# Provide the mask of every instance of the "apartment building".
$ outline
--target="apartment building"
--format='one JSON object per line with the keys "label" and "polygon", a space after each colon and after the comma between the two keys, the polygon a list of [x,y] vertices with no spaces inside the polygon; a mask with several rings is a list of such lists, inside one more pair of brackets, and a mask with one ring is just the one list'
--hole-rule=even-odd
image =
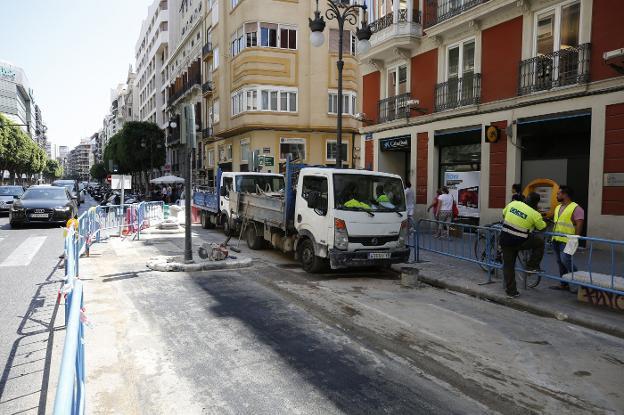
{"label": "apartment building", "polygon": [[623,3],[616,0],[372,0],[373,32],[370,51],[360,57],[363,83],[363,110],[367,122],[363,129],[364,163],[367,168],[401,174],[416,184],[417,214],[423,216],[438,187],[460,180],[469,185],[470,200],[459,208],[462,219],[482,224],[500,220],[500,210],[509,199],[511,185],[546,178],[575,188],[578,202],[586,209],[588,234],[620,239],[624,229],[624,152],[624,79],[622,58],[605,60],[604,53],[624,48]]}
{"label": "apartment building", "polygon": [[[183,128],[180,115],[188,108],[195,116],[195,128],[197,132],[201,131],[201,60],[202,38],[202,24],[205,6],[205,0],[169,0],[170,23],[169,28],[169,42],[170,52],[161,73],[166,80],[163,90],[166,97],[166,121],[175,120],[177,124],[176,129],[167,129],[166,138],[166,162],[165,169],[175,175],[181,175],[184,158],[180,139],[180,135]],[[196,158],[193,156],[193,173],[197,179]]]}
{"label": "apartment building", "polygon": [[161,127],[166,119],[165,106],[166,102],[164,88],[166,80],[162,73],[165,62],[168,57],[169,39],[169,0],[155,0],[148,8],[147,18],[142,22],[140,34],[135,46],[136,72],[136,89],[138,100],[138,109],[137,120],[155,123]]}
{"label": "apartment building", "polygon": [[81,140],[80,144],[73,149],[68,153],[67,160],[68,177],[80,180],[89,180],[91,167],[94,163],[94,162],[91,144],[91,138]]}
{"label": "apartment building", "polygon": [[[203,45],[201,49],[202,81],[201,87],[203,128],[197,154],[200,182],[211,182],[218,167],[225,171],[246,171],[252,168],[252,153],[262,156],[261,172],[276,172],[289,154],[305,163],[334,166],[336,154],[337,68],[339,32],[335,21],[328,21],[325,31],[325,43],[319,48],[311,47],[308,21],[316,7],[313,1],[241,0],[213,0],[206,3],[203,25]],[[344,49],[344,102],[343,145],[344,165],[359,165],[359,147],[358,130],[361,124],[354,116],[360,109],[359,89],[361,81],[355,51],[355,27],[349,26],[345,36]]]}

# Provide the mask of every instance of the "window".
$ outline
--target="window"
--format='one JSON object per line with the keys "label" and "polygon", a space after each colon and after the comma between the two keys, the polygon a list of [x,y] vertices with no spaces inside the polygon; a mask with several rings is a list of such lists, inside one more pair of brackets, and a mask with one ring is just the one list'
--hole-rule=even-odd
{"label": "window", "polygon": [[407,65],[400,65],[400,66],[388,69],[387,90],[387,97],[391,97],[407,93]]}
{"label": "window", "polygon": [[[252,87],[240,90],[232,94],[232,115],[236,115],[242,112],[249,111],[258,111],[293,112],[297,112],[297,92],[291,89],[287,89],[274,87]],[[257,101],[259,96],[260,102]]]}
{"label": "window", "polygon": [[214,165],[214,150],[210,150],[208,151],[207,152],[207,166],[209,167],[213,167]]}
{"label": "window", "polygon": [[[342,48],[343,54],[350,54],[355,55],[355,45],[357,42],[357,38],[352,32],[345,30],[343,33],[343,46]],[[330,29],[329,38],[329,49],[330,53],[338,53],[339,49],[340,31],[337,29]]]}
{"label": "window", "polygon": [[297,49],[297,32],[295,28],[284,26],[280,26],[280,48],[287,49]]}
{"label": "window", "polygon": [[213,71],[217,69],[219,65],[219,48],[217,47],[216,46],[213,50]]}
{"label": "window", "polygon": [[301,160],[301,161],[306,159],[306,140],[303,138],[280,138],[280,159],[285,161],[289,154],[291,155],[293,160]]}
{"label": "window", "polygon": [[232,115],[237,115],[244,111],[244,97],[245,95],[244,91],[241,90],[236,92],[232,95]]}
{"label": "window", "polygon": [[266,47],[277,47],[277,41],[278,25],[271,23],[260,23],[261,41],[261,46]]}
{"label": "window", "polygon": [[214,124],[219,123],[220,116],[219,105],[219,100],[215,100],[214,102],[213,100],[213,105],[212,109],[213,113],[212,115]]}
{"label": "window", "polygon": [[[357,110],[356,106],[357,100],[357,96],[355,92],[347,91],[343,91],[343,106],[342,110],[343,114],[355,115]],[[328,91],[328,113],[333,114],[337,114],[338,110],[338,95],[336,91]]]}
{"label": "window", "polygon": [[258,109],[257,102],[257,95],[258,91],[254,89],[255,90],[250,90],[246,91],[246,111],[255,111]]}
{"label": "window", "polygon": [[231,52],[232,56],[235,56],[241,52],[245,48],[245,44],[246,38],[242,26],[232,35],[231,46]]}
{"label": "window", "polygon": [[232,155],[233,153],[232,148],[233,148],[232,144],[227,144],[226,147],[226,154],[227,160],[231,161],[232,159]]}
{"label": "window", "polygon": [[448,83],[447,90],[447,98],[448,102],[464,102],[473,98],[474,92],[473,86],[474,82],[475,58],[475,40],[471,39],[449,46],[447,52],[447,56],[446,79]]}
{"label": "window", "polygon": [[257,23],[253,22],[255,23],[246,23],[245,25],[246,47],[253,47],[257,46],[257,37],[258,27]]}
{"label": "window", "polygon": [[248,162],[250,158],[250,141],[251,140],[247,139],[245,140],[241,140],[240,146],[241,152],[241,162]]}
{"label": "window", "polygon": [[[337,140],[326,140],[326,160],[331,161],[336,161],[337,144]],[[341,147],[341,157],[342,161],[347,160],[348,152],[348,141],[343,140]]]}
{"label": "window", "polygon": [[307,201],[311,201],[313,200],[316,202],[313,208],[318,210],[325,215],[328,207],[328,187],[327,178],[323,177],[305,176],[303,179],[302,194],[302,198]]}
{"label": "window", "polygon": [[558,50],[576,47],[579,45],[580,2],[574,2],[558,6],[542,13],[536,15],[535,42],[535,52],[536,56],[549,54]]}

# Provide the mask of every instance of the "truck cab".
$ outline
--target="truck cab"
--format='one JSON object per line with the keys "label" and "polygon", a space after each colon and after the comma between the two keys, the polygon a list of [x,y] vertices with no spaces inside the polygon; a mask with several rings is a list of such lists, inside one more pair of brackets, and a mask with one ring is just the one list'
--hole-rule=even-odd
{"label": "truck cab", "polygon": [[360,170],[305,167],[299,171],[293,222],[298,235],[295,249],[304,269],[309,272],[317,272],[329,261],[331,268],[336,269],[359,266],[388,265],[392,263],[405,262],[409,257],[409,249],[406,248],[408,225],[403,183],[399,176],[390,174]]}

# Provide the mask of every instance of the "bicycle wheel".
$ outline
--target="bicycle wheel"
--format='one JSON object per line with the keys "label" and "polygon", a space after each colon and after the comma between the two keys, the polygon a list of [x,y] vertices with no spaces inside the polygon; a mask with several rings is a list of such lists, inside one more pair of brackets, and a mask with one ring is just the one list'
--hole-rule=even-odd
{"label": "bicycle wheel", "polygon": [[[519,272],[521,273],[516,273],[521,275],[523,279],[526,283],[526,287],[530,288],[534,288],[539,284],[541,280],[541,276],[539,274],[535,273]],[[527,265],[530,255],[530,250],[523,250],[518,253],[518,261],[522,270],[526,269]]]}
{"label": "bicycle wheel", "polygon": [[[479,262],[479,266],[486,272],[492,271],[486,264],[488,256],[487,251],[488,247],[486,241],[486,237],[483,233],[479,233],[475,241],[474,249],[475,257]],[[496,254],[495,244],[491,240],[489,245],[490,254],[489,258],[494,259]]]}

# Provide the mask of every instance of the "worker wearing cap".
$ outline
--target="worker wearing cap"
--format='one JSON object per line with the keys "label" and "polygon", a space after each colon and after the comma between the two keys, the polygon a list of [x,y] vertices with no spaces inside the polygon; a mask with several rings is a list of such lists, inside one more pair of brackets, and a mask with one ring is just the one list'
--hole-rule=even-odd
{"label": "worker wearing cap", "polygon": [[539,265],[544,253],[544,240],[536,236],[532,231],[545,229],[546,224],[537,209],[540,198],[539,194],[532,192],[527,197],[525,202],[516,200],[509,203],[503,210],[504,218],[500,241],[503,257],[503,270],[505,282],[505,289],[508,296],[513,297],[519,296],[517,289],[515,277],[515,265],[518,253],[523,250],[530,250],[531,254],[527,266],[527,271],[532,273],[539,272]]}

